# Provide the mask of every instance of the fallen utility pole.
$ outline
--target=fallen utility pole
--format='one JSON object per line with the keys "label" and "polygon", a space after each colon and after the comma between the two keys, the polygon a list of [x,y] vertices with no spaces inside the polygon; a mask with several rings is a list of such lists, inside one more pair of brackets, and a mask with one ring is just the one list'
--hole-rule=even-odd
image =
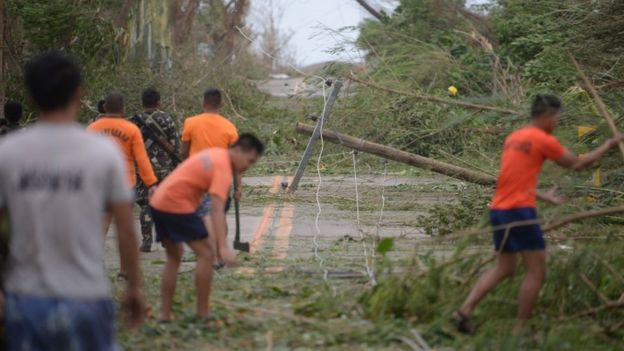
{"label": "fallen utility pole", "polygon": [[[332,131],[325,129],[322,134],[324,140],[360,151],[376,155],[394,161],[403,163],[465,181],[476,184],[487,186],[494,186],[497,180],[492,176],[446,163],[422,156],[410,153],[390,147]],[[312,135],[316,127],[298,122],[296,129],[300,133]]]}
{"label": "fallen utility pole", "polygon": [[520,116],[524,115],[521,112],[497,107],[470,103],[462,101],[448,99],[417,93],[402,91],[382,86],[375,83],[362,80],[356,77],[352,74],[349,78],[351,80],[373,88],[395,94],[409,97],[420,100],[428,101],[450,105],[460,106],[466,108],[484,111],[489,111]]}
{"label": "fallen utility pole", "polygon": [[[585,86],[589,91],[593,98],[600,113],[605,119],[611,130],[614,136],[621,134],[618,129],[615,123],[613,116],[602,99],[598,93],[596,89],[587,76],[583,71],[580,65],[576,59],[571,55],[569,55],[579,75],[583,81]],[[624,157],[624,142],[620,142],[618,145],[623,157]]]}
{"label": "fallen utility pole", "polygon": [[303,176],[305,169],[311,158],[317,142],[321,135],[321,131],[329,119],[333,106],[337,99],[343,84],[342,80],[336,80],[333,84],[333,88],[329,97],[326,101],[323,110],[323,114],[316,121],[316,127],[312,127],[313,131],[307,145],[301,160],[291,183],[288,187],[289,191],[293,192],[297,190],[300,181]]}

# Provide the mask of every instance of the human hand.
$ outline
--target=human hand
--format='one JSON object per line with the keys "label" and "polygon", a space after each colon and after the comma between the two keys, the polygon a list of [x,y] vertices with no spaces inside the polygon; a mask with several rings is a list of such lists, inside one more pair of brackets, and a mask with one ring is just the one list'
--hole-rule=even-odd
{"label": "human hand", "polygon": [[546,202],[548,202],[555,205],[560,205],[564,204],[566,200],[565,197],[560,196],[556,195],[557,187],[555,186],[545,193],[541,193],[540,195],[540,199]]}
{"label": "human hand", "polygon": [[614,136],[614,137],[608,140],[610,147],[613,147],[624,141],[624,134],[618,133]]}
{"label": "human hand", "polygon": [[232,250],[231,251],[229,247],[223,246],[219,249],[219,254],[220,258],[225,265],[229,267],[233,266],[236,264],[236,260],[235,255]]}
{"label": "human hand", "polygon": [[145,308],[145,302],[143,294],[140,288],[136,287],[129,287],[126,291],[123,297],[122,304],[122,310],[123,318],[128,328],[133,329],[139,326],[143,323],[145,316],[146,309]]}

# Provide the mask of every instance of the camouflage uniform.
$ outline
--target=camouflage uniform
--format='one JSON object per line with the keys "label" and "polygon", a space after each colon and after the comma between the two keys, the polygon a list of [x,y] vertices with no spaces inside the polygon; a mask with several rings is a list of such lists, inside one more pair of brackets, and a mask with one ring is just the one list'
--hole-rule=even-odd
{"label": "camouflage uniform", "polygon": [[[170,144],[175,147],[175,151],[178,155],[180,151],[180,140],[176,125],[170,115],[160,110],[156,110],[150,114],[144,112],[138,115],[145,123],[153,127],[152,129],[165,137]],[[147,137],[147,133],[139,126],[141,130],[144,140],[148,156],[159,181],[165,178],[177,166],[176,161],[172,159],[171,155],[164,150],[154,141]],[[141,251],[149,251],[151,247],[153,223],[148,204],[148,189],[137,176],[137,202],[141,210],[140,215],[141,229],[143,240],[141,247]]]}

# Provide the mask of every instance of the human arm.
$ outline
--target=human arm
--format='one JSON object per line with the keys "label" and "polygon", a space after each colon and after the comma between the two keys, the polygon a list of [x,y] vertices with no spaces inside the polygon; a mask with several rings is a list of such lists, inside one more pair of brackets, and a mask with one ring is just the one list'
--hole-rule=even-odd
{"label": "human arm", "polygon": [[545,192],[538,192],[537,191],[536,196],[539,200],[556,205],[560,205],[564,203],[565,203],[565,198],[561,196],[556,195],[556,193],[557,187],[552,187],[549,191]]}
{"label": "human arm", "polygon": [[182,141],[181,153],[181,157],[183,160],[188,159],[190,152],[190,140],[188,141]]}
{"label": "human arm", "polygon": [[190,156],[191,138],[191,119],[187,118],[184,122],[182,135],[181,138],[182,145],[181,150],[181,157],[184,161],[185,160]]}
{"label": "human arm", "polygon": [[138,252],[138,244],[136,238],[134,224],[134,218],[131,202],[119,202],[111,205],[111,209],[116,224],[118,236],[118,246],[120,258],[120,264],[124,269],[128,282],[122,302],[122,307],[124,311],[124,317],[127,324],[130,328],[134,328],[138,326],[143,322],[145,315],[145,303],[142,291],[142,286],[140,274]]}
{"label": "human arm", "polygon": [[571,169],[575,171],[579,171],[587,168],[607,153],[612,148],[624,139],[622,135],[618,136],[607,140],[599,147],[581,157],[566,149],[562,157],[561,157],[554,161],[561,167]]}
{"label": "human arm", "polygon": [[132,210],[133,198],[132,190],[127,183],[125,175],[125,167],[121,155],[116,147],[111,148],[105,181],[103,185],[103,193],[106,205],[110,210],[116,224],[120,265],[128,279],[128,283],[123,299],[122,304],[129,327],[137,326],[142,321],[144,312],[143,303],[143,296],[141,290],[141,279],[139,270],[138,245],[135,234],[134,217]]}
{"label": "human arm", "polygon": [[211,195],[211,219],[217,247],[217,251],[219,252],[221,258],[225,264],[229,266],[235,264],[235,257],[233,253],[230,249],[227,243],[226,236],[225,206],[225,201],[220,197],[215,195]]}
{"label": "human arm", "polygon": [[141,134],[137,128],[135,135],[132,141],[132,150],[134,157],[138,170],[139,175],[144,184],[148,187],[154,186],[158,181],[153,169],[152,165],[147,154],[143,139]]}

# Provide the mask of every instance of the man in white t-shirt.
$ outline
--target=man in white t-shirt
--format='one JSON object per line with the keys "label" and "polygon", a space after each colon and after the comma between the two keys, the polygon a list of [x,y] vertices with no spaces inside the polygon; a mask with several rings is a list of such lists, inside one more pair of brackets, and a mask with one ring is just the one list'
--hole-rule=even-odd
{"label": "man in white t-shirt", "polygon": [[128,284],[123,303],[129,327],[142,323],[144,309],[138,262],[138,245],[136,241],[132,209],[133,194],[127,183],[122,156],[117,147],[106,138],[86,131],[75,121],[80,105],[82,78],[80,67],[69,57],[61,53],[53,52],[34,58],[25,68],[25,84],[39,115],[39,122],[24,132],[11,135],[0,141],[0,214],[8,216],[11,228],[8,256],[4,270],[6,336],[8,350],[115,350],[114,311],[103,261],[104,253],[101,231],[102,214],[107,208],[113,212],[117,224],[120,258],[128,276]]}

